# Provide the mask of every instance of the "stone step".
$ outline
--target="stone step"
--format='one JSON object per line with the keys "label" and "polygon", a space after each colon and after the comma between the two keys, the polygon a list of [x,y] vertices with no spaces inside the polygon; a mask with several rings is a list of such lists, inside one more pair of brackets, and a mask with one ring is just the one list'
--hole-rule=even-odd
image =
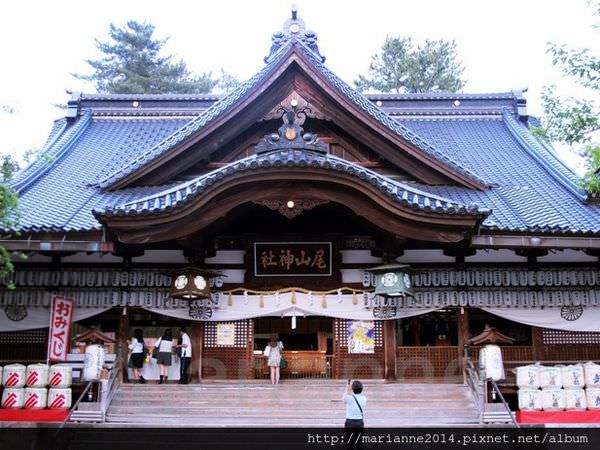
{"label": "stone step", "polygon": [[[137,390],[141,389],[154,390],[186,391],[195,390],[214,390],[218,391],[254,389],[308,390],[315,391],[340,390],[344,389],[345,384],[333,385],[309,385],[289,384],[281,383],[277,385],[273,385],[269,383],[233,386],[229,385],[208,385],[204,384],[192,385],[164,384],[148,384],[123,384],[121,389],[126,390]],[[448,390],[457,390],[465,388],[465,385],[422,385],[418,386],[410,385],[395,385],[391,384],[385,385],[378,384],[373,386],[365,383],[364,388],[376,391],[387,391],[391,390],[404,391],[425,391],[442,392]]]}
{"label": "stone step", "polygon": [[[345,383],[339,381],[317,382],[299,380],[274,386],[264,382],[222,382],[187,385],[141,385],[125,384],[120,387],[106,415],[106,420],[113,424],[141,424],[157,426],[190,425],[204,427],[262,427],[269,426],[284,427],[339,426],[344,420],[344,406],[340,399]],[[367,426],[416,426],[462,424],[479,424],[479,416],[467,387],[459,384],[391,384],[369,380],[365,385],[365,392],[368,397]]]}
{"label": "stone step", "polygon": [[[163,393],[143,392],[118,392],[117,398],[136,400],[141,398],[151,400],[168,400],[179,401],[205,399],[209,400],[212,399],[234,399],[241,400],[261,398],[269,398],[283,400],[291,400],[295,399],[302,400],[331,399],[337,399],[341,398],[342,392],[338,392],[316,393],[299,391],[301,392],[262,391],[256,392],[238,391],[224,393],[214,392],[195,392],[183,393],[177,392],[171,393],[167,392]],[[401,393],[391,392],[386,395],[386,393],[375,393],[368,391],[364,391],[368,398],[378,401],[398,401],[457,400],[469,398],[471,393],[464,391],[440,394],[430,393]]]}
{"label": "stone step", "polygon": [[[222,399],[217,402],[213,400],[203,399],[194,399],[175,401],[171,399],[154,400],[142,399],[126,399],[116,398],[112,401],[111,406],[143,408],[148,407],[183,407],[198,406],[220,408],[244,408],[257,406],[262,407],[267,406],[280,409],[291,408],[301,408],[305,409],[316,408],[328,408],[333,404],[343,404],[339,399],[303,399],[300,401],[297,399],[266,399],[262,400],[254,399],[250,399],[242,401],[239,399]],[[472,402],[468,399],[452,400],[440,399],[436,401],[412,401],[408,402],[391,400],[376,400],[369,398],[368,401],[369,408],[382,408],[386,409],[409,408],[421,409],[430,407],[434,404],[436,408],[445,409],[454,409],[462,407],[468,408],[472,406]]]}
{"label": "stone step", "polygon": [[[239,420],[227,418],[164,417],[142,417],[135,421],[135,425],[152,425],[156,427],[192,426],[197,427],[232,427],[243,428],[266,427],[291,428],[306,427],[340,428],[344,422],[343,416],[331,418],[281,418],[272,416],[267,418],[261,417],[256,418],[246,417]],[[436,427],[461,426],[472,426],[480,424],[478,416],[465,416],[446,417],[442,422],[438,417],[388,418],[377,419],[369,418],[365,422],[367,427],[383,427],[430,426],[434,423]],[[113,425],[126,426],[132,424],[130,416],[108,415],[106,420]]]}
{"label": "stone step", "polygon": [[[343,414],[344,408],[342,404],[335,404],[325,405],[321,408],[305,408],[301,406],[284,408],[275,408],[268,403],[261,406],[233,408],[227,407],[223,408],[216,406],[204,405],[206,406],[192,405],[171,407],[159,406],[131,407],[118,405],[111,407],[110,412],[113,413],[137,415],[149,415],[153,414],[174,415],[225,416],[233,415],[240,416],[262,414],[270,416],[288,415],[293,416],[310,416],[329,415],[338,410]],[[436,417],[471,411],[471,409],[462,405],[452,408],[439,408],[432,406],[420,408],[411,407],[407,405],[383,408],[378,405],[368,405],[368,415],[410,414],[427,415]]]}

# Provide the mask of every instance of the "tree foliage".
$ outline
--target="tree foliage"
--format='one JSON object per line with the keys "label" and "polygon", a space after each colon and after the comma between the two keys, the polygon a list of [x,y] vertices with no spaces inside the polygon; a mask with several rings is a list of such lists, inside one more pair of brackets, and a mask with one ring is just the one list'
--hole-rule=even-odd
{"label": "tree foliage", "polygon": [[[12,189],[3,183],[0,183],[0,230],[9,230],[16,226],[18,222],[18,217],[17,210],[19,202],[17,193]],[[12,262],[12,254],[4,246],[0,245],[0,277],[5,278],[14,271],[14,266]],[[4,233],[0,233],[3,239],[9,237]],[[13,284],[9,282],[9,288],[14,288]]]}
{"label": "tree foliage", "polygon": [[[18,162],[10,155],[0,155],[0,175],[2,178],[0,181],[0,238],[7,238],[6,233],[2,230],[9,230],[15,227],[18,222],[18,216],[17,212],[18,204],[18,194],[4,183],[11,178],[13,174],[18,168]],[[0,277],[4,278],[11,274],[14,270],[14,266],[12,262],[12,255],[4,246],[0,245]],[[1,112],[14,115],[15,109],[7,105],[2,105]],[[14,284],[8,283],[9,288],[14,288]]]}
{"label": "tree foliage", "polygon": [[[96,39],[96,46],[106,56],[96,60],[85,60],[95,71],[90,75],[75,75],[77,78],[93,82],[98,92],[115,94],[122,93],[150,94],[169,93],[183,93],[196,94],[208,93],[219,83],[218,79],[213,78],[211,72],[193,76],[183,60],[176,60],[173,55],[161,56],[160,53],[168,39],[157,39],[153,37],[155,26],[146,22],[128,21],[124,27],[118,27],[111,23],[109,31],[110,41],[103,42]],[[234,79],[232,75],[226,74],[232,79],[226,81],[230,83]]]}
{"label": "tree foliage", "polygon": [[[548,53],[552,55],[554,65],[560,68],[564,74],[588,90],[589,94],[585,98],[567,97],[562,97],[557,94],[555,86],[545,87],[542,92],[542,100],[544,111],[542,119],[544,127],[535,131],[550,141],[563,142],[576,149],[585,160],[587,171],[580,182],[581,186],[589,192],[597,195],[600,191],[600,141],[599,137],[600,127],[600,59],[597,55],[593,55],[589,49],[572,49],[553,43],[548,43]],[[596,17],[600,19],[600,3],[596,3],[595,8]],[[600,28],[600,20],[594,27]]]}
{"label": "tree foliage", "polygon": [[426,40],[423,46],[414,46],[410,37],[391,37],[387,36],[379,54],[373,55],[368,75],[360,75],[354,83],[358,90],[365,91],[371,90],[384,93],[414,93],[448,91],[455,92],[464,87],[465,81],[461,78],[464,71],[458,58],[455,41],[435,40]]}

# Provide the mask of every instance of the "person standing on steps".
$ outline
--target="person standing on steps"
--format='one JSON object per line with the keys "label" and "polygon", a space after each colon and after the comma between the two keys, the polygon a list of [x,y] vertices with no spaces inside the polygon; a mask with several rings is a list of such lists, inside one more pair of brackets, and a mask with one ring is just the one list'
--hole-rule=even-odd
{"label": "person standing on steps", "polygon": [[192,351],[192,347],[190,338],[186,331],[186,327],[181,327],[180,330],[181,344],[177,346],[181,348],[180,367],[180,377],[179,384],[188,384],[188,374],[189,368],[191,361]]}
{"label": "person standing on steps", "polygon": [[271,334],[271,338],[265,349],[264,354],[268,359],[267,363],[270,369],[270,375],[271,383],[274,385],[278,384],[280,379],[280,366],[282,358],[282,354],[283,346],[282,342],[278,338],[278,333]]}
{"label": "person standing on steps", "polygon": [[173,340],[172,333],[171,329],[166,329],[162,336],[156,342],[155,346],[158,350],[157,361],[158,366],[159,365],[160,374],[160,378],[159,385],[167,382],[169,368],[172,362],[172,354]]}
{"label": "person standing on steps", "polygon": [[[347,449],[362,449],[362,438],[364,427],[364,421],[367,398],[363,393],[363,386],[361,382],[357,380],[348,380],[343,394],[342,399],[346,406],[345,439]],[[350,387],[352,391],[352,395],[347,392]]]}
{"label": "person standing on steps", "polygon": [[139,383],[144,384],[145,380],[141,374],[141,370],[143,366],[145,356],[144,353],[144,345],[143,334],[142,329],[138,328],[134,330],[134,335],[131,339],[127,340],[129,350],[131,351],[128,367],[133,369],[133,373],[134,377]]}

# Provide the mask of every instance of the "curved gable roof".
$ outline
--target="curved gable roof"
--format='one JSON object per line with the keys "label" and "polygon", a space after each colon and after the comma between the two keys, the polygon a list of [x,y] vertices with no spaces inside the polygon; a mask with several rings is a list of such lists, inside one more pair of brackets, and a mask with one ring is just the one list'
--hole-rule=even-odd
{"label": "curved gable roof", "polygon": [[281,150],[263,154],[250,156],[232,163],[189,181],[173,186],[149,196],[118,205],[108,206],[103,210],[93,212],[97,217],[158,215],[183,206],[209,187],[228,176],[238,172],[280,167],[318,168],[346,173],[360,181],[369,183],[393,201],[412,209],[434,214],[486,216],[490,211],[473,203],[465,204],[423,191],[411,186],[385,177],[373,171],[338,157],[328,154],[321,154],[299,150]]}
{"label": "curved gable roof", "polygon": [[293,39],[272,55],[263,69],[233,92],[219,100],[195,118],[168,137],[111,173],[99,182],[100,187],[108,190],[127,186],[127,180],[135,180],[137,172],[149,166],[161,157],[166,157],[171,150],[186,143],[189,139],[229,113],[245,99],[255,95],[257,90],[264,91],[268,85],[273,83],[284,67],[292,63],[296,54],[313,69],[336,91],[349,101],[372,120],[412,146],[425,157],[437,163],[436,171],[444,170],[444,174],[464,184],[481,189],[488,185],[483,179],[456,161],[446,152],[434,146],[418,135],[396,121],[361,94],[352,88],[324,66],[321,60],[301,41]]}

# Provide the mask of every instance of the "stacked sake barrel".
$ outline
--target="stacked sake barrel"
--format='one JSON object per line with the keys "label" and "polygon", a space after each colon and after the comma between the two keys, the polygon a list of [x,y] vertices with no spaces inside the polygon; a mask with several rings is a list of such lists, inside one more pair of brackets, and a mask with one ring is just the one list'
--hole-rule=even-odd
{"label": "stacked sake barrel", "polygon": [[518,367],[516,370],[517,378],[519,409],[525,411],[553,411],[568,410],[573,411],[590,409],[595,410],[600,410],[600,365],[589,362],[584,364],[549,366],[543,366],[539,364]]}
{"label": "stacked sake barrel", "polygon": [[26,366],[19,364],[12,364],[4,367],[0,373],[3,387],[4,387],[1,399],[1,407],[8,409],[43,409],[47,408],[54,409],[67,409],[71,406],[72,394],[70,386],[72,381],[72,367],[66,364],[58,364],[51,366],[44,364],[33,364]]}

